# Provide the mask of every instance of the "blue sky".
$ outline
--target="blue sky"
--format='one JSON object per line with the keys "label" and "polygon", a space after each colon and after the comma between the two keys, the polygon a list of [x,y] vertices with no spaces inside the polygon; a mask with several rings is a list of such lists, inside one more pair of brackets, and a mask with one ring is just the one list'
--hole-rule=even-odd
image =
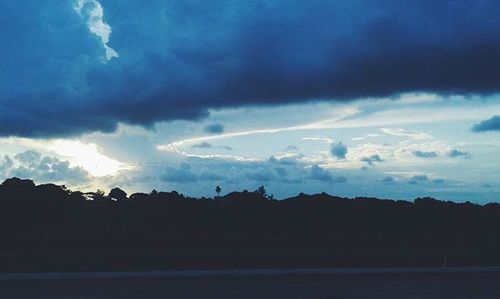
{"label": "blue sky", "polygon": [[0,177],[29,177],[40,183],[55,182],[86,190],[107,189],[118,186],[128,191],[177,190],[189,195],[213,195],[215,185],[221,185],[224,192],[245,189],[252,190],[263,184],[278,198],[301,193],[327,192],[345,196],[371,196],[409,199],[420,196],[433,196],[448,200],[486,202],[499,200],[500,146],[500,41],[500,4],[496,1],[191,1],[62,0],[33,1],[5,1],[0,6],[0,87]]}

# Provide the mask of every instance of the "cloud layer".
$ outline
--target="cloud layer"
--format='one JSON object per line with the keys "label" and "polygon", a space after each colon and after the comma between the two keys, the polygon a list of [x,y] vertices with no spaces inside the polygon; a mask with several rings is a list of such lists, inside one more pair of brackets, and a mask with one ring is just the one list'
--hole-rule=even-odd
{"label": "cloud layer", "polygon": [[114,131],[119,122],[149,126],[158,121],[178,119],[197,119],[207,115],[207,109],[262,104],[267,105],[319,99],[340,100],[391,95],[407,92],[420,91],[443,93],[474,94],[496,93],[500,91],[500,40],[500,1],[383,1],[315,1],[284,0],[262,1],[176,1],[158,0],[145,3],[128,0],[83,1],[98,11],[95,18],[84,17],[75,9],[77,1],[66,0],[26,1],[0,3],[0,36],[5,42],[0,50],[0,136],[52,136],[71,135],[94,131]]}

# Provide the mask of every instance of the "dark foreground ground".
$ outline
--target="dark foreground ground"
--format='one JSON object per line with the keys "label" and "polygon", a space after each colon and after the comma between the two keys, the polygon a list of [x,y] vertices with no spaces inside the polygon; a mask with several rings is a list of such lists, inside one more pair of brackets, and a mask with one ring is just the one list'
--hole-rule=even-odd
{"label": "dark foreground ground", "polygon": [[469,272],[467,273],[402,273],[380,274],[349,274],[293,275],[218,277],[174,278],[137,278],[115,279],[79,279],[57,280],[28,280],[0,281],[0,298],[74,299],[79,298],[98,299],[138,298],[142,299],[159,298],[202,298],[233,299],[256,298],[262,299],[273,298],[329,299],[342,298],[500,298],[500,272]]}

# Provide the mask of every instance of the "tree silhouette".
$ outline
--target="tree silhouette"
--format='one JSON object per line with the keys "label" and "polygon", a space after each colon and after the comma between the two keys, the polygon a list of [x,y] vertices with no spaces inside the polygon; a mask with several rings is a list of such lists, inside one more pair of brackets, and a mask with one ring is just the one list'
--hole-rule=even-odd
{"label": "tree silhouette", "polygon": [[258,187],[256,191],[256,192],[264,198],[266,198],[267,191],[266,190],[264,186],[262,185]]}
{"label": "tree silhouette", "polygon": [[121,189],[117,187],[118,188],[114,188],[111,190],[110,191],[108,196],[112,199],[120,200],[124,200],[127,199],[127,193]]}
{"label": "tree silhouette", "polygon": [[[301,193],[294,197],[276,200],[261,186],[254,191],[230,192],[216,200],[188,197],[174,191],[166,192],[153,190],[149,193],[134,193],[129,196],[121,189],[115,188],[106,196],[102,191],[83,193],[52,184],[35,185],[32,181],[13,178],[0,185],[0,263],[2,271],[35,270],[78,270],[91,270],[99,268],[125,270],[136,267],[155,269],[168,268],[252,267],[373,266],[444,266],[479,265],[498,266],[500,259],[500,204],[494,203],[482,205],[469,202],[461,203],[441,201],[428,197],[418,198],[413,201],[393,200],[360,197],[344,198],[323,193],[310,195]],[[55,264],[47,257],[64,251],[64,257]],[[215,189],[218,197],[223,189],[217,185]],[[151,257],[151,251],[159,253]]]}

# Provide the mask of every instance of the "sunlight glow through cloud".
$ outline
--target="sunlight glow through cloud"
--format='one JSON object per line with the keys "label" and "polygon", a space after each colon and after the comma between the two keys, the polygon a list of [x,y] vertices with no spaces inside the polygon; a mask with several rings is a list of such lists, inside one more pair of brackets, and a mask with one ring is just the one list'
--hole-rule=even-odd
{"label": "sunlight glow through cloud", "polygon": [[86,144],[79,141],[55,140],[52,145],[52,150],[57,154],[68,159],[73,164],[81,167],[88,171],[93,177],[99,177],[117,174],[120,170],[129,169],[130,166],[108,157],[101,153],[97,145],[90,143]]}
{"label": "sunlight glow through cloud", "polygon": [[100,148],[94,143],[87,143],[77,140],[54,139],[49,140],[22,138],[16,138],[13,137],[0,139],[0,144],[9,145],[34,149],[50,154],[57,154],[60,158],[69,161],[72,167],[81,167],[86,170],[89,174],[95,177],[100,177],[117,175],[121,170],[133,170],[133,166],[109,157],[102,153]]}

